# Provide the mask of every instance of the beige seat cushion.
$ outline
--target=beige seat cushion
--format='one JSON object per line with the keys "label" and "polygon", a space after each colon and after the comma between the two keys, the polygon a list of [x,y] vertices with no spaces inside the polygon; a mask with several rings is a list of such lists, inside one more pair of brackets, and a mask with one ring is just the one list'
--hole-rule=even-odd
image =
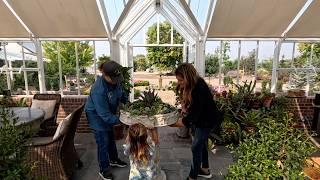
{"label": "beige seat cushion", "polygon": [[70,114],[64,119],[60,122],[53,137],[53,140],[55,140],[59,137],[67,133],[68,128],[71,123],[72,115],[72,113]]}
{"label": "beige seat cushion", "polygon": [[46,119],[50,118],[53,114],[56,103],[56,100],[41,100],[33,99],[32,102],[31,108],[37,108],[43,110],[45,113],[44,119]]}

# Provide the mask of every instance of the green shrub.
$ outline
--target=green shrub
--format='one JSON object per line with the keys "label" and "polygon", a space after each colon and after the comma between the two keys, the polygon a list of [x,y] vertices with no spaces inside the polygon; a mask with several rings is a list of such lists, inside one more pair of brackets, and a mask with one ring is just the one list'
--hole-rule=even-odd
{"label": "green shrub", "polygon": [[286,115],[281,123],[271,118],[266,119],[263,123],[259,123],[258,126],[259,131],[255,134],[250,134],[246,136],[242,142],[240,142],[239,146],[234,149],[235,151],[237,161],[229,167],[226,179],[303,179],[303,169],[306,158],[315,150],[313,145],[303,131],[292,127],[292,118]]}
{"label": "green shrub", "polygon": [[27,126],[21,126],[17,127],[15,124],[17,120],[7,107],[7,99],[1,99],[0,110],[0,170],[0,179],[7,180],[29,179],[28,178],[31,171],[31,166],[26,163],[26,145],[29,141],[32,136],[31,128]]}
{"label": "green shrub", "polygon": [[228,76],[225,76],[223,79],[223,84],[226,86],[228,86],[232,84],[233,82],[233,81],[232,77]]}
{"label": "green shrub", "polygon": [[260,80],[264,80],[270,78],[270,74],[269,71],[264,68],[259,68],[257,71],[257,79]]}
{"label": "green shrub", "polygon": [[140,97],[141,93],[142,92],[138,89],[134,89],[134,99],[136,99]]}
{"label": "green shrub", "polygon": [[139,86],[149,86],[150,85],[149,81],[144,80],[146,81],[140,80],[135,82],[134,83],[134,87]]}

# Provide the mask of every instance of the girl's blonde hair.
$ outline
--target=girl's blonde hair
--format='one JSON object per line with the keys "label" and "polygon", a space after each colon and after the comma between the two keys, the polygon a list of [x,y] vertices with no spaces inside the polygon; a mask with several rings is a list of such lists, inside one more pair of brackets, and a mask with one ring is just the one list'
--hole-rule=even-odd
{"label": "girl's blonde hair", "polygon": [[146,165],[151,158],[149,153],[150,147],[147,141],[148,135],[147,130],[145,126],[139,123],[130,126],[128,132],[130,147],[130,153],[132,156],[134,161],[140,164]]}
{"label": "girl's blonde hair", "polygon": [[178,76],[179,76],[184,79],[185,85],[184,87],[177,85],[177,89],[176,90],[178,95],[179,95],[182,105],[186,108],[187,108],[190,106],[192,99],[192,91],[199,77],[199,76],[196,70],[192,64],[186,63],[182,63],[184,64],[179,65],[175,71],[175,75]]}

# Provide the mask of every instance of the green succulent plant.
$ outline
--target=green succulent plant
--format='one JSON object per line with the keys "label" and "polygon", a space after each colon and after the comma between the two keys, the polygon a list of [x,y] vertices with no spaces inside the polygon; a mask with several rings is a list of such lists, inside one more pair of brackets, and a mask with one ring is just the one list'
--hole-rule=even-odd
{"label": "green succulent plant", "polygon": [[154,89],[148,89],[148,90],[141,93],[139,99],[139,100],[125,106],[125,110],[129,112],[130,112],[130,114],[134,116],[137,115],[143,115],[152,116],[158,114],[164,114],[172,112],[176,109],[172,106],[163,102],[162,101],[158,96]]}
{"label": "green succulent plant", "polygon": [[140,100],[141,99],[145,107],[152,107],[156,102],[160,100],[160,99],[157,94],[154,89],[152,90],[149,89],[148,91],[144,91],[141,95],[140,98],[141,96]]}

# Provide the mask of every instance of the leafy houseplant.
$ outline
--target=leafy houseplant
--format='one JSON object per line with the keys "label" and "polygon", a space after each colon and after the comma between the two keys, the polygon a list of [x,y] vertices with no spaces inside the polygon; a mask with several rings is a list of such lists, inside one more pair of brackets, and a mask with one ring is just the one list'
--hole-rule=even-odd
{"label": "leafy houseplant", "polygon": [[234,149],[237,161],[229,167],[226,179],[243,179],[244,177],[247,179],[303,179],[303,169],[306,158],[315,150],[313,145],[305,133],[301,130],[292,127],[292,119],[287,113],[281,123],[276,121],[274,118],[268,118],[263,122],[258,124],[259,133],[249,134],[244,140],[240,142],[239,146]]}
{"label": "leafy houseplant", "polygon": [[239,120],[244,127],[244,130],[249,133],[253,133],[255,131],[256,125],[259,121],[260,123],[263,118],[263,116],[261,112],[257,110],[250,110],[252,111],[244,112],[244,113],[240,115],[235,117],[236,118]]}

